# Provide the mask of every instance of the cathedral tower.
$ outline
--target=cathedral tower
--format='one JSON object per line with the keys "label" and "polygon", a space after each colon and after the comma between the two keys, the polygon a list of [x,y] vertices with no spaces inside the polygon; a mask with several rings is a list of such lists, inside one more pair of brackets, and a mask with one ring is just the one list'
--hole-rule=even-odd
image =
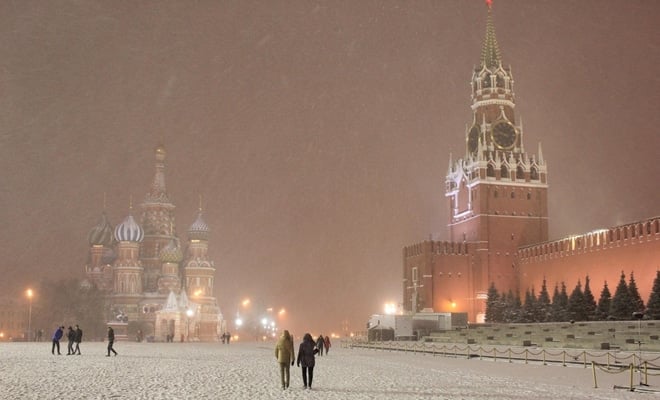
{"label": "cathedral tower", "polygon": [[118,312],[126,316],[131,320],[137,320],[139,315],[138,304],[143,295],[143,274],[144,270],[141,262],[139,258],[140,248],[140,243],[143,239],[144,235],[144,231],[136,222],[130,213],[121,224],[117,225],[114,232],[115,239],[118,243],[118,251],[117,258],[114,264],[114,276],[113,303]]}
{"label": "cathedral tower", "polygon": [[174,214],[175,206],[170,200],[166,190],[165,179],[165,164],[166,152],[164,146],[157,146],[155,150],[155,174],[150,189],[142,205],[142,219],[141,223],[144,229],[144,239],[141,251],[141,257],[145,271],[145,292],[158,292],[158,281],[162,267],[160,257],[160,251],[175,239],[175,219]]}
{"label": "cathedral tower", "polygon": [[197,217],[188,230],[188,253],[184,263],[185,285],[187,296],[193,304],[199,304],[197,320],[200,322],[196,328],[198,336],[203,340],[210,340],[217,337],[218,320],[219,310],[213,293],[215,269],[213,261],[209,260],[208,251],[209,228],[202,216],[201,206]]}

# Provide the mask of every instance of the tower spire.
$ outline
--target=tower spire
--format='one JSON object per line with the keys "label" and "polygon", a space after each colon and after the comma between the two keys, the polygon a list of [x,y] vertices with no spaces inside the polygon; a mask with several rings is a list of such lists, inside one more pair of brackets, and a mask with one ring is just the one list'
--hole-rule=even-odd
{"label": "tower spire", "polygon": [[486,1],[488,8],[488,14],[486,28],[486,33],[482,49],[481,60],[481,66],[488,68],[497,67],[501,62],[501,57],[495,33],[495,30],[492,15],[492,0],[488,0]]}

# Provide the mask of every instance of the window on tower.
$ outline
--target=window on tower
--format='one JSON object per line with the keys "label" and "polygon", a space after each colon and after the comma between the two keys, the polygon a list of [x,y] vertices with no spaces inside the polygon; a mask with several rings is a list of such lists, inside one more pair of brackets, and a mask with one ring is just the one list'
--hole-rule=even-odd
{"label": "window on tower", "polygon": [[501,177],[504,178],[509,178],[509,172],[507,167],[506,166],[502,166],[501,171]]}
{"label": "window on tower", "polygon": [[492,164],[488,164],[487,169],[487,177],[495,177],[495,170]]}
{"label": "window on tower", "polygon": [[539,180],[539,177],[538,170],[536,167],[532,167],[531,170],[530,175],[530,179],[533,180]]}

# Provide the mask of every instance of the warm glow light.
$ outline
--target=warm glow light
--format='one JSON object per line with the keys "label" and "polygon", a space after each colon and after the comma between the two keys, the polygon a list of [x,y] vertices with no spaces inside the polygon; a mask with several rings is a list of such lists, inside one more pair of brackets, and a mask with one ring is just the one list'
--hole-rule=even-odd
{"label": "warm glow light", "polygon": [[242,304],[243,307],[245,307],[249,306],[251,302],[249,298],[247,298],[243,300],[241,304]]}
{"label": "warm glow light", "polygon": [[284,316],[286,314],[286,310],[283,308],[279,310],[278,315],[280,316]]}
{"label": "warm glow light", "polygon": [[237,318],[235,321],[236,326],[240,327],[241,326],[243,325],[243,320],[241,318]]}
{"label": "warm glow light", "polygon": [[455,302],[451,302],[451,306],[452,308],[456,308],[456,303]]}
{"label": "warm glow light", "polygon": [[32,289],[27,289],[26,292],[27,297],[30,299],[33,297],[33,293],[34,294]]}
{"label": "warm glow light", "polygon": [[3,338],[4,336],[4,332],[0,332],[0,338]]}
{"label": "warm glow light", "polygon": [[393,303],[385,303],[384,308],[384,310],[385,314],[392,315],[396,313],[396,305]]}
{"label": "warm glow light", "polygon": [[196,297],[200,296],[202,294],[202,290],[200,289],[199,289],[195,291],[193,295]]}
{"label": "warm glow light", "polygon": [[186,315],[189,317],[192,317],[194,313],[195,312],[191,309],[189,309],[186,311]]}

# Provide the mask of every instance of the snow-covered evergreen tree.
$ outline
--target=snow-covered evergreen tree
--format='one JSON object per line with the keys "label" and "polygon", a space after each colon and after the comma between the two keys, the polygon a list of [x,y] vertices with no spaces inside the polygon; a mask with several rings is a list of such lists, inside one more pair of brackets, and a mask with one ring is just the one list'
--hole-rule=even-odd
{"label": "snow-covered evergreen tree", "polygon": [[627,284],[626,284],[624,272],[622,270],[620,279],[611,302],[610,315],[614,318],[622,320],[628,320],[632,319],[632,313],[634,309]]}
{"label": "snow-covered evergreen tree", "polygon": [[652,290],[649,297],[647,304],[647,308],[646,313],[648,318],[656,320],[660,319],[660,270],[656,272],[656,276],[653,283]]}

